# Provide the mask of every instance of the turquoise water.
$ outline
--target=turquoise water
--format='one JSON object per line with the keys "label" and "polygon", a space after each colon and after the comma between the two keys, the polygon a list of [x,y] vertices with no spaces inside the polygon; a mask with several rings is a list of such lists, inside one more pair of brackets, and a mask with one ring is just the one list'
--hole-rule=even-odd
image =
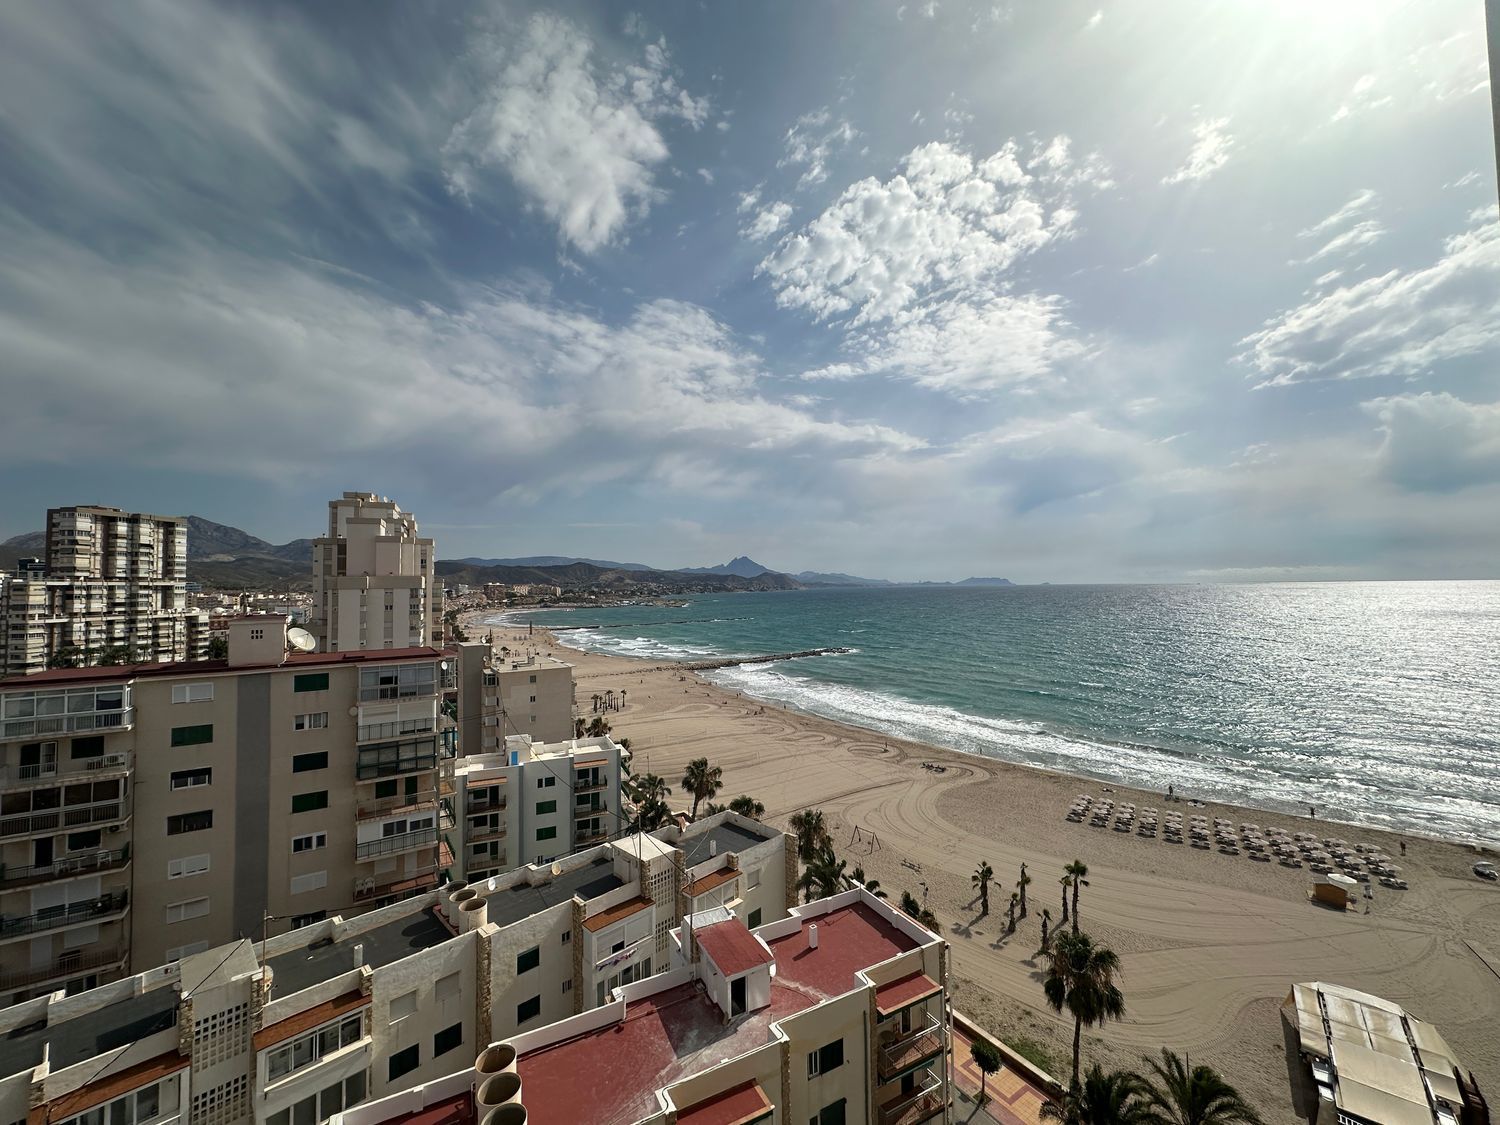
{"label": "turquoise water", "polygon": [[1468,840],[1500,841],[1500,583],[1495,582],[1179,586],[1019,587],[992,589],[912,588],[810,591],[693,597],[687,609],[639,606],[516,615],[567,630],[564,642],[586,649],[647,659],[699,659],[842,645],[854,652],[722,670],[710,674],[722,687],[889,734],[1010,761],[1215,799],[1304,812],[1311,803],[1327,818]]}

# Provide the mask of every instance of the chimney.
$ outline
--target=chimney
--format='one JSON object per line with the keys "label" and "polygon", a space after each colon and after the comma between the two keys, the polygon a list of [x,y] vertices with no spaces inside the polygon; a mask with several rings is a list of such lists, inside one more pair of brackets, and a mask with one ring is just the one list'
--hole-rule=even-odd
{"label": "chimney", "polygon": [[353,947],[353,956],[354,966],[356,969],[364,966],[364,948],[363,943],[356,943]]}
{"label": "chimney", "polygon": [[709,853],[711,858],[717,856],[717,841],[711,838],[709,844]]}
{"label": "chimney", "polygon": [[818,949],[818,933],[816,924],[810,924],[808,927],[808,946],[810,950],[814,950]]}

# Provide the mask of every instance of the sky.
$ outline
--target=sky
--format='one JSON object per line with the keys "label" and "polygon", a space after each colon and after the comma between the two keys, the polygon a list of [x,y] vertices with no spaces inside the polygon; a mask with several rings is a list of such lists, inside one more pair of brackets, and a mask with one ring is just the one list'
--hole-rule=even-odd
{"label": "sky", "polygon": [[48,506],[85,503],[209,517],[277,542],[321,533],[328,501],[346,489],[384,493],[415,514],[442,557],[564,554],[672,566],[707,565],[744,553],[773,568],[940,580],[977,574],[1050,582],[1500,577],[1500,243],[1482,5],[1464,0],[1164,0],[965,4],[952,0],[729,3],[133,3],[0,5],[0,537],[40,528]]}

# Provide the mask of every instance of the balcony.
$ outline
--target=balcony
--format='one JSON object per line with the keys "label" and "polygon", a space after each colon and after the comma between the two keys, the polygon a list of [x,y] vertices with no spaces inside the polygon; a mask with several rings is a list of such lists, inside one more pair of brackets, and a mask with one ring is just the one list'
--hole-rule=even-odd
{"label": "balcony", "polygon": [[440,870],[432,867],[413,876],[391,881],[377,881],[370,877],[355,880],[353,899],[357,904],[392,897],[409,897],[434,889],[440,881]]}
{"label": "balcony", "polygon": [[573,789],[574,795],[579,795],[604,791],[608,786],[608,778],[596,778],[586,775],[575,778]]}
{"label": "balcony", "polygon": [[77,777],[94,778],[130,772],[133,764],[133,755],[128,752],[117,752],[84,759],[60,761],[56,759],[37,763],[13,765],[0,765],[0,783],[12,787],[21,787],[52,782],[61,777]]}
{"label": "balcony", "polygon": [[357,808],[356,817],[360,821],[385,819],[397,815],[433,812],[437,795],[435,790],[425,790],[414,794],[376,800],[360,804]]}
{"label": "balcony", "polygon": [[129,846],[114,851],[104,850],[75,858],[58,860],[49,864],[30,866],[0,865],[0,889],[15,889],[72,877],[123,869],[130,864]]}
{"label": "balcony", "polygon": [[363,861],[385,856],[418,850],[436,845],[438,837],[438,830],[434,827],[390,836],[375,840],[356,843],[356,861]]}
{"label": "balcony", "polygon": [[0,818],[0,840],[56,832],[60,830],[89,827],[128,819],[130,815],[124,800],[116,800],[84,805],[76,805]]}
{"label": "balcony", "polygon": [[588,804],[575,806],[574,815],[575,820],[598,816],[606,815],[609,811],[608,807],[602,802],[592,802]]}
{"label": "balcony", "polygon": [[577,835],[575,839],[575,848],[580,848],[603,842],[609,839],[609,833],[602,828]]}
{"label": "balcony", "polygon": [[475,844],[486,841],[496,841],[505,839],[508,832],[507,823],[503,821],[495,825],[485,824],[476,827],[471,821],[466,832],[466,841],[471,844]]}
{"label": "balcony", "polygon": [[0,973],[0,992],[13,992],[92,972],[120,968],[129,955],[125,947],[115,947],[105,950],[84,954],[79,951],[67,951],[48,966]]}
{"label": "balcony", "polygon": [[498,801],[491,801],[487,799],[476,799],[475,795],[470,793],[466,805],[466,815],[475,815],[494,812],[503,812],[507,807],[507,801],[505,797],[501,797]]}
{"label": "balcony", "polygon": [[924,1025],[913,1031],[880,1046],[878,1054],[878,1071],[882,1082],[891,1080],[919,1065],[930,1060],[945,1049],[941,1025],[929,1016]]}
{"label": "balcony", "polygon": [[79,925],[96,924],[118,919],[128,910],[128,894],[122,891],[79,902],[47,909],[26,916],[0,917],[0,941],[7,940]]}
{"label": "balcony", "polygon": [[0,730],[0,738],[8,740],[51,735],[87,733],[98,731],[127,728],[133,725],[133,707],[98,712],[42,716],[19,719],[7,719]]}
{"label": "balcony", "polygon": [[878,1125],[919,1125],[944,1112],[946,1105],[942,1081],[935,1072],[929,1070],[924,1073],[924,1085],[911,1093],[899,1096],[879,1107],[877,1114]]}

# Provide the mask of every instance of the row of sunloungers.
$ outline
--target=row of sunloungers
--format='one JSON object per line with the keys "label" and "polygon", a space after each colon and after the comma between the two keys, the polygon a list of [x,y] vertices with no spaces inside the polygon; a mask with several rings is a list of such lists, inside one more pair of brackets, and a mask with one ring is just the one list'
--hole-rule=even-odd
{"label": "row of sunloungers", "polygon": [[1071,803],[1065,819],[1099,828],[1113,827],[1113,831],[1155,839],[1159,833],[1164,842],[1183,844],[1185,827],[1187,842],[1201,851],[1216,848],[1222,855],[1246,855],[1254,862],[1276,863],[1289,868],[1307,868],[1320,875],[1338,870],[1364,884],[1374,879],[1389,889],[1407,889],[1407,882],[1399,877],[1400,871],[1383,852],[1365,844],[1350,845],[1340,838],[1318,838],[1310,833],[1290,833],[1277,826],[1262,827],[1252,823],[1235,824],[1227,819],[1192,815],[1184,826],[1182,814],[1169,811],[1162,817],[1155,808],[1138,809],[1132,804],[1080,795]]}

